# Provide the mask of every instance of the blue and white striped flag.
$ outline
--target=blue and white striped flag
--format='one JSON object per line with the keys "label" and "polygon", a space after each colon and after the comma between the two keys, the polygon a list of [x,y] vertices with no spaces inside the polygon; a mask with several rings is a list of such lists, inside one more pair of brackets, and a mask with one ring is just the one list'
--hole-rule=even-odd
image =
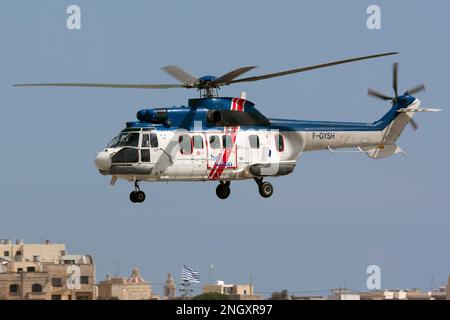
{"label": "blue and white striped flag", "polygon": [[197,271],[184,265],[182,267],[182,280],[185,281],[196,283],[199,283],[200,281],[200,273]]}

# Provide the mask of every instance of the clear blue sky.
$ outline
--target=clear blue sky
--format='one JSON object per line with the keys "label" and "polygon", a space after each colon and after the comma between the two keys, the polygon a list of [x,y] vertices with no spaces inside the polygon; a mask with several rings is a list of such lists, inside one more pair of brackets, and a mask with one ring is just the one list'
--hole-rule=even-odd
{"label": "clear blue sky", "polygon": [[[214,278],[230,282],[247,282],[251,274],[257,291],[266,292],[288,288],[292,293],[343,286],[365,290],[367,265],[375,264],[382,268],[382,287],[420,287],[428,290],[432,276],[435,286],[445,283],[450,271],[449,243],[450,239],[448,145],[448,82],[450,50],[448,16],[450,5],[447,1],[130,1],[26,1],[3,1],[0,13],[0,109],[2,148],[0,179],[0,238],[19,237],[31,242],[47,239],[68,244],[69,252],[93,254],[97,265],[98,278],[102,280],[107,272],[129,274],[133,266],[139,266],[145,279],[155,283],[154,288],[159,293],[167,273],[172,272],[179,281],[182,263],[201,270],[203,282],[208,280],[208,265],[214,264]],[[443,107],[442,114],[419,114],[420,130],[414,133],[409,127],[398,142],[411,158],[399,156],[377,161],[360,154],[307,153],[303,156],[294,174],[272,180],[276,193],[269,201],[261,198],[253,181],[232,184],[232,195],[228,201],[219,201],[215,195],[215,183],[167,183],[142,184],[148,198],[144,205],[134,205],[127,199],[132,185],[121,181],[114,187],[109,186],[109,180],[98,173],[93,162],[95,155],[143,107],[182,105],[197,92],[183,90],[157,91],[45,88],[12,88],[12,83],[59,81],[160,83],[173,82],[159,67],[175,63],[197,75],[222,74],[234,68],[250,65],[260,66],[252,75],[356,56],[394,50],[401,51],[399,56],[347,65],[282,78],[222,88],[222,95],[238,96],[242,89],[268,117],[352,121],[373,121],[383,114],[390,105],[366,96],[368,86],[390,94],[391,62],[400,61],[400,88],[405,89],[421,82],[426,83],[428,90],[419,96],[425,106]],[[69,31],[66,27],[66,7],[75,3],[82,8],[82,31]],[[366,8],[375,2],[382,8],[382,30],[369,31],[366,26]]]}

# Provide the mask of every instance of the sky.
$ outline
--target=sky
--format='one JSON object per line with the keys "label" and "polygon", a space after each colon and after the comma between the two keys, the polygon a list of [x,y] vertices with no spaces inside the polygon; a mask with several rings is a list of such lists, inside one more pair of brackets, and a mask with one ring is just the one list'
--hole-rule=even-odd
{"label": "sky", "polygon": [[[28,242],[50,241],[67,244],[68,252],[93,255],[97,268],[97,279],[102,281],[107,273],[128,276],[134,266],[139,267],[144,278],[153,284],[154,291],[160,294],[168,271],[180,282],[182,263],[201,271],[202,284],[209,282],[209,268],[213,265],[211,278],[229,283],[247,283],[251,276],[256,292],[266,295],[284,289],[294,294],[313,292],[326,294],[329,288],[344,287],[366,291],[367,266],[379,265],[382,288],[428,288],[445,284],[450,273],[450,239],[448,145],[448,81],[450,48],[447,1],[235,1],[168,1],[3,0],[0,15],[0,131],[2,151],[0,177],[0,238],[21,238]],[[269,179],[276,191],[270,199],[261,199],[254,181],[232,182],[230,199],[221,202],[215,195],[216,183],[149,183],[140,185],[148,197],[143,205],[132,204],[128,198],[133,185],[121,180],[112,188],[108,178],[99,174],[94,164],[95,155],[143,108],[182,105],[198,93],[182,89],[154,91],[69,88],[14,88],[13,83],[47,82],[174,83],[160,68],[174,63],[199,76],[210,74],[220,75],[238,67],[252,65],[260,66],[247,76],[279,71],[341,59],[388,51],[400,51],[399,55],[252,83],[231,86],[221,89],[222,96],[239,96],[241,89],[267,117],[282,118],[373,122],[388,110],[389,104],[366,96],[369,86],[391,95],[391,63],[400,62],[400,89],[405,90],[423,81],[428,91],[418,94],[424,106],[444,109],[440,114],[418,114],[420,129],[414,132],[408,127],[398,142],[410,157],[398,155],[382,160],[373,160],[361,154],[304,153],[293,175]],[[66,28],[67,7],[73,3],[81,8],[81,31]],[[373,3],[381,7],[381,30],[368,30],[366,9]]]}

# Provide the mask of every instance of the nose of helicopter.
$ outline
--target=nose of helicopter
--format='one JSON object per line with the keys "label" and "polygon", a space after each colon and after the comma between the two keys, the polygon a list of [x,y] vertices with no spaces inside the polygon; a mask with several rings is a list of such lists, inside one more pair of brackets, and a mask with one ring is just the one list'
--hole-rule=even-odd
{"label": "nose of helicopter", "polygon": [[107,151],[102,151],[98,153],[95,159],[95,163],[96,167],[100,170],[105,171],[109,170],[111,167],[112,162],[111,160],[110,153]]}

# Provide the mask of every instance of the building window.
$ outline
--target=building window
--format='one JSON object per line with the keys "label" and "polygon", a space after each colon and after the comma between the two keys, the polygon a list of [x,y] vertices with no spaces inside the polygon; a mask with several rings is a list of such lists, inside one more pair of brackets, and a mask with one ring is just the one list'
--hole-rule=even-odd
{"label": "building window", "polygon": [[201,136],[195,135],[197,136],[193,136],[193,140],[194,148],[197,149],[203,149],[203,138]]}
{"label": "building window", "polygon": [[278,152],[283,152],[285,147],[284,142],[284,137],[282,135],[278,134],[275,135],[275,140],[276,148]]}
{"label": "building window", "polygon": [[22,252],[20,251],[16,251],[16,255],[19,256],[23,255],[22,254]]}
{"label": "building window", "polygon": [[9,251],[4,251],[4,252],[3,256],[8,257],[9,255]]}
{"label": "building window", "polygon": [[223,147],[226,149],[231,149],[233,147],[233,143],[232,138],[230,135],[224,135],[222,136],[223,142]]}
{"label": "building window", "polygon": [[51,298],[51,300],[62,300],[61,295],[52,295]]}
{"label": "building window", "polygon": [[221,145],[220,144],[220,140],[219,136],[213,135],[215,136],[210,136],[209,139],[209,143],[211,148],[214,149],[220,149]]}
{"label": "building window", "polygon": [[18,268],[17,271],[19,273],[23,272],[23,268]]}
{"label": "building window", "polygon": [[253,149],[259,149],[260,145],[259,138],[259,136],[255,135],[250,135],[249,137],[250,147]]}
{"label": "building window", "polygon": [[13,284],[9,286],[9,292],[12,293],[18,293],[19,291],[19,285],[15,284]]}
{"label": "building window", "polygon": [[80,284],[89,284],[89,276],[81,276],[80,279]]}
{"label": "building window", "polygon": [[35,293],[41,293],[42,291],[42,285],[38,284],[33,284],[32,287],[32,292]]}
{"label": "building window", "polygon": [[157,134],[153,133],[150,133],[150,144],[152,148],[157,148],[159,144],[158,145],[158,141]]}
{"label": "building window", "polygon": [[181,154],[183,154],[187,155],[192,154],[192,141],[190,136],[188,135],[183,135],[179,137],[179,141],[180,149]]}
{"label": "building window", "polygon": [[52,285],[53,287],[57,287],[58,288],[62,287],[62,278],[53,278],[51,279]]}
{"label": "building window", "polygon": [[35,272],[35,267],[27,267],[27,272]]}

